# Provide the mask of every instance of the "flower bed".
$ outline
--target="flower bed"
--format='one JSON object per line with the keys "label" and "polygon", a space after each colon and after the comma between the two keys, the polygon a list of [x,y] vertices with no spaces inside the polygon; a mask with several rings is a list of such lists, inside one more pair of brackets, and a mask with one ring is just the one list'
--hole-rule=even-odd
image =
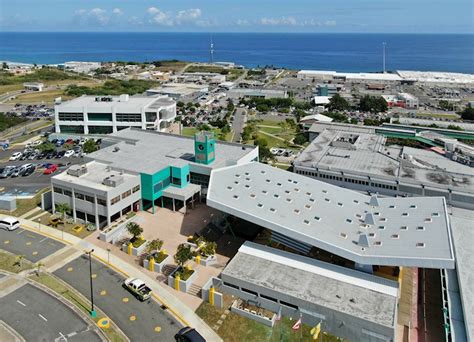
{"label": "flower bed", "polygon": [[[178,267],[168,276],[168,285],[173,288],[182,292],[187,293],[197,276],[197,271],[190,269]],[[177,282],[176,277],[178,274],[180,277],[179,282]]]}
{"label": "flower bed", "polygon": [[[158,272],[162,272],[164,266],[169,263],[171,256],[166,253],[158,252],[148,256],[143,260],[143,267],[151,271]],[[150,262],[151,259],[154,259],[154,264],[153,269],[151,269]]]}
{"label": "flower bed", "polygon": [[[147,240],[143,239],[137,239],[133,241],[131,240],[130,240],[122,244],[122,249],[125,253],[130,254],[136,256],[143,254],[147,246]],[[131,243],[132,244],[131,253],[129,251],[129,243]]]}

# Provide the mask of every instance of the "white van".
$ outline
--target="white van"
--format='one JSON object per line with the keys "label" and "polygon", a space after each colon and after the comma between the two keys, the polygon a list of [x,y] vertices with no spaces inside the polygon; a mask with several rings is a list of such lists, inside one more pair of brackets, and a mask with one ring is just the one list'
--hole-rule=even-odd
{"label": "white van", "polygon": [[18,228],[19,228],[20,225],[18,219],[14,217],[5,217],[0,219],[0,228],[5,229],[9,231],[12,231]]}

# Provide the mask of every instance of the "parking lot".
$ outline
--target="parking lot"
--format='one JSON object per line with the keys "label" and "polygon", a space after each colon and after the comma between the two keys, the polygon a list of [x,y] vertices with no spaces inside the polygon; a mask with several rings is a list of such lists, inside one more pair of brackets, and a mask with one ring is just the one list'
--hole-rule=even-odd
{"label": "parking lot", "polygon": [[49,255],[54,253],[65,246],[63,243],[43,236],[22,228],[19,228],[11,232],[0,228],[0,248],[15,255],[24,255],[26,259],[34,263],[35,263]]}
{"label": "parking lot", "polygon": [[4,321],[18,333],[27,341],[89,341],[93,342],[102,340],[99,336],[78,314],[54,297],[30,284],[26,284],[0,299],[0,320]]}
{"label": "parking lot", "polygon": [[[73,164],[78,164],[84,162],[82,148],[78,143],[68,144],[57,144],[51,152],[43,153],[37,150],[37,146],[24,147],[16,147],[6,150],[0,152],[0,187],[3,195],[18,196],[31,196],[40,190],[50,186],[50,178],[54,175],[64,170]],[[29,165],[31,170],[24,174],[21,167]],[[14,160],[9,160],[12,156],[21,152],[21,157]],[[13,167],[18,168],[19,172],[18,176],[14,177]],[[53,168],[49,174],[45,174],[45,170],[52,167]],[[70,155],[66,152],[71,150]],[[26,166],[23,170],[27,170]],[[57,168],[52,165],[57,165]]]}
{"label": "parking lot", "polygon": [[[130,293],[122,287],[124,277],[101,263],[93,260],[92,266],[94,294],[94,301],[101,310],[115,322],[132,341],[174,341],[173,337],[182,326],[154,300],[149,300],[144,302],[140,302]],[[88,298],[90,297],[89,270],[89,262],[87,256],[83,256],[76,259],[57,270],[54,274],[71,285],[81,293]]]}

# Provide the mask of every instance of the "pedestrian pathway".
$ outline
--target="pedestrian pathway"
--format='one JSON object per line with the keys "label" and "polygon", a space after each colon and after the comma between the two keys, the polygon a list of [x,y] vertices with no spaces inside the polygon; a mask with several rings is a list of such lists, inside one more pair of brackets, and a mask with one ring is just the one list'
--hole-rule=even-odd
{"label": "pedestrian pathway", "polygon": [[[104,249],[90,242],[81,239],[65,232],[63,236],[61,231],[48,226],[36,223],[32,220],[20,219],[22,227],[59,240],[71,246],[81,254],[86,250],[90,250],[94,249],[93,256],[128,277],[140,278],[152,289],[155,299],[167,307],[184,325],[194,327],[207,341],[222,341],[222,339],[189,307],[174,296],[174,294],[159,284],[152,278],[138,268],[113,255],[111,255]],[[49,267],[51,269],[57,267],[50,258]],[[53,259],[59,261],[59,253]],[[71,253],[70,258],[75,255]],[[66,253],[65,250],[61,253]]]}

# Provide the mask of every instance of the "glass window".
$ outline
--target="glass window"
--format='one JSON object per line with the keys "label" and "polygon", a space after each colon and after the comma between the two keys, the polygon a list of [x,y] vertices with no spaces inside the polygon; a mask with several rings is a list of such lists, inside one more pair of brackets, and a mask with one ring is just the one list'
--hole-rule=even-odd
{"label": "glass window", "polygon": [[98,204],[103,206],[107,206],[107,204],[106,200],[101,198],[97,198],[97,202]]}
{"label": "glass window", "polygon": [[85,196],[85,200],[89,202],[94,203],[94,197],[86,195]]}
{"label": "glass window", "polygon": [[55,187],[53,189],[55,193],[57,193],[62,194],[63,192],[61,188]]}
{"label": "glass window", "polygon": [[120,201],[120,196],[118,196],[114,198],[111,200],[111,205],[113,205]]}
{"label": "glass window", "polygon": [[64,188],[63,193],[63,194],[67,196],[72,197],[72,192],[68,190],[65,190]]}
{"label": "glass window", "polygon": [[140,185],[135,186],[132,190],[133,192],[134,193],[140,190]]}
{"label": "glass window", "polygon": [[125,192],[122,194],[122,199],[123,199],[130,196],[131,194],[131,190],[129,190]]}
{"label": "glass window", "polygon": [[78,193],[80,192],[75,192],[75,198],[82,200],[84,200],[84,194]]}

